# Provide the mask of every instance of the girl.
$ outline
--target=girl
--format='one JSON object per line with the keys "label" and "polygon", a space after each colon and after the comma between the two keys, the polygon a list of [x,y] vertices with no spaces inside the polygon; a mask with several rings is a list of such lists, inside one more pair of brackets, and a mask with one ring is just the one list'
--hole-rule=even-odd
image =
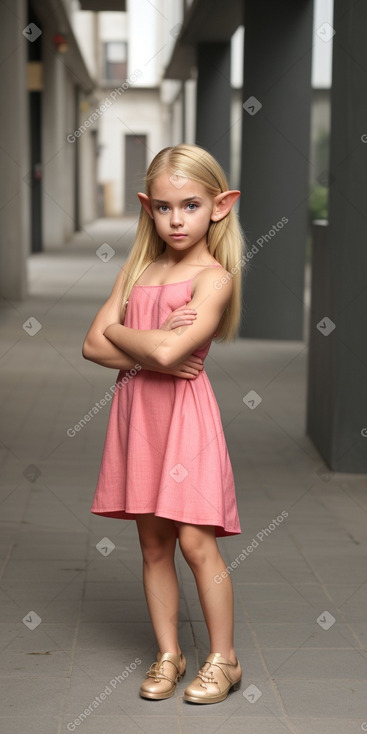
{"label": "girl", "polygon": [[83,346],[83,357],[120,371],[111,408],[100,472],[91,511],[104,516],[136,520],[143,559],[143,583],[148,607],[159,650],[139,690],[142,697],[159,700],[173,696],[178,679],[185,673],[186,662],[177,638],[179,594],[174,559],[176,539],[193,573],[210,639],[210,653],[197,675],[184,692],[184,700],[199,703],[215,703],[225,699],[230,689],[239,686],[242,671],[233,646],[233,594],[231,580],[218,548],[216,537],[240,534],[233,475],[216,399],[202,364],[216,335],[228,341],[235,336],[240,316],[241,290],[240,266],[244,264],[241,230],[232,208],[241,192],[229,190],[223,170],[210,154],[198,146],[184,144],[163,149],[151,162],[146,175],[146,193],[137,194],[142,205],[135,242],[129,257],[118,276],[110,297],[92,322]]}

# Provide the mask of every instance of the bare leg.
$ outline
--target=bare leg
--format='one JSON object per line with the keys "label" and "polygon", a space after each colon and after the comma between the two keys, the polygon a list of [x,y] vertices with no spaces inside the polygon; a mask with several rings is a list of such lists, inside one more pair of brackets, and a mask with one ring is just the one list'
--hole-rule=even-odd
{"label": "bare leg", "polygon": [[161,654],[167,651],[178,655],[181,651],[178,644],[177,633],[179,598],[178,583],[174,560],[175,547],[177,538],[173,521],[157,517],[152,514],[142,514],[136,516],[139,538],[143,556],[143,580],[146,599],[153,627]]}
{"label": "bare leg", "polygon": [[214,580],[226,567],[218,548],[213,527],[176,523],[179,534],[179,542],[182,552],[194,575],[204,616],[208,629],[210,641],[210,652],[219,653],[232,662],[236,664],[236,657],[233,638],[234,617],[233,604],[233,591],[230,575],[222,579],[222,583],[218,584]]}

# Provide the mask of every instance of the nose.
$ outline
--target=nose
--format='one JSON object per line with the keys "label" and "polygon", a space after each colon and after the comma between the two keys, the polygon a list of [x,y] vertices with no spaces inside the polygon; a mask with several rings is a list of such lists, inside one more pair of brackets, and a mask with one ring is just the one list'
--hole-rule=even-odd
{"label": "nose", "polygon": [[183,222],[182,219],[182,214],[179,207],[174,207],[172,208],[171,217],[171,225],[174,226],[181,226]]}

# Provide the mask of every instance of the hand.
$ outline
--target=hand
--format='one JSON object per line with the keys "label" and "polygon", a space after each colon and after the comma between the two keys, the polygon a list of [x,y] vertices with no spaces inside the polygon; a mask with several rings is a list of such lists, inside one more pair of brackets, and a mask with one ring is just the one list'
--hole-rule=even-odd
{"label": "hand", "polygon": [[178,308],[171,313],[162,325],[160,329],[169,331],[177,328],[187,326],[192,324],[196,318],[197,314],[196,310],[188,307],[185,303],[184,305]]}
{"label": "hand", "polygon": [[[160,328],[162,330],[171,330],[189,326],[193,323],[197,315],[196,309],[190,308],[185,304],[174,310],[167,318]],[[174,376],[186,379],[196,379],[203,369],[203,363],[202,359],[194,355],[190,355],[185,361],[173,368],[162,369],[161,371]]]}
{"label": "hand", "polygon": [[161,368],[158,370],[162,373],[173,375],[173,376],[192,380],[197,378],[203,369],[204,365],[202,359],[195,355],[190,355],[185,361],[173,368]]}

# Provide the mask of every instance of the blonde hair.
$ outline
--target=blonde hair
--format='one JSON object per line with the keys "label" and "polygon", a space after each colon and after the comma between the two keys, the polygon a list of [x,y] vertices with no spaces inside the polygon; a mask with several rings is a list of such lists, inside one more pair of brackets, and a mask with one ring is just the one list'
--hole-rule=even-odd
{"label": "blonde hair", "polygon": [[[237,334],[241,317],[241,271],[245,265],[245,241],[237,216],[233,209],[219,222],[210,222],[207,239],[209,253],[216,259],[228,273],[233,282],[233,288],[230,301],[220,320],[216,332],[218,340],[231,341]],[[185,175],[190,179],[200,182],[213,197],[229,189],[227,179],[223,170],[216,160],[204,149],[196,145],[181,144],[173,147],[166,147],[158,153],[149,165],[145,178],[146,194],[150,197],[151,185],[159,174],[168,169],[172,174]],[[165,250],[165,243],[157,233],[154,222],[142,206],[135,240],[125,266],[126,276],[121,294],[123,313],[125,313],[126,303],[132,288],[144,269]]]}

